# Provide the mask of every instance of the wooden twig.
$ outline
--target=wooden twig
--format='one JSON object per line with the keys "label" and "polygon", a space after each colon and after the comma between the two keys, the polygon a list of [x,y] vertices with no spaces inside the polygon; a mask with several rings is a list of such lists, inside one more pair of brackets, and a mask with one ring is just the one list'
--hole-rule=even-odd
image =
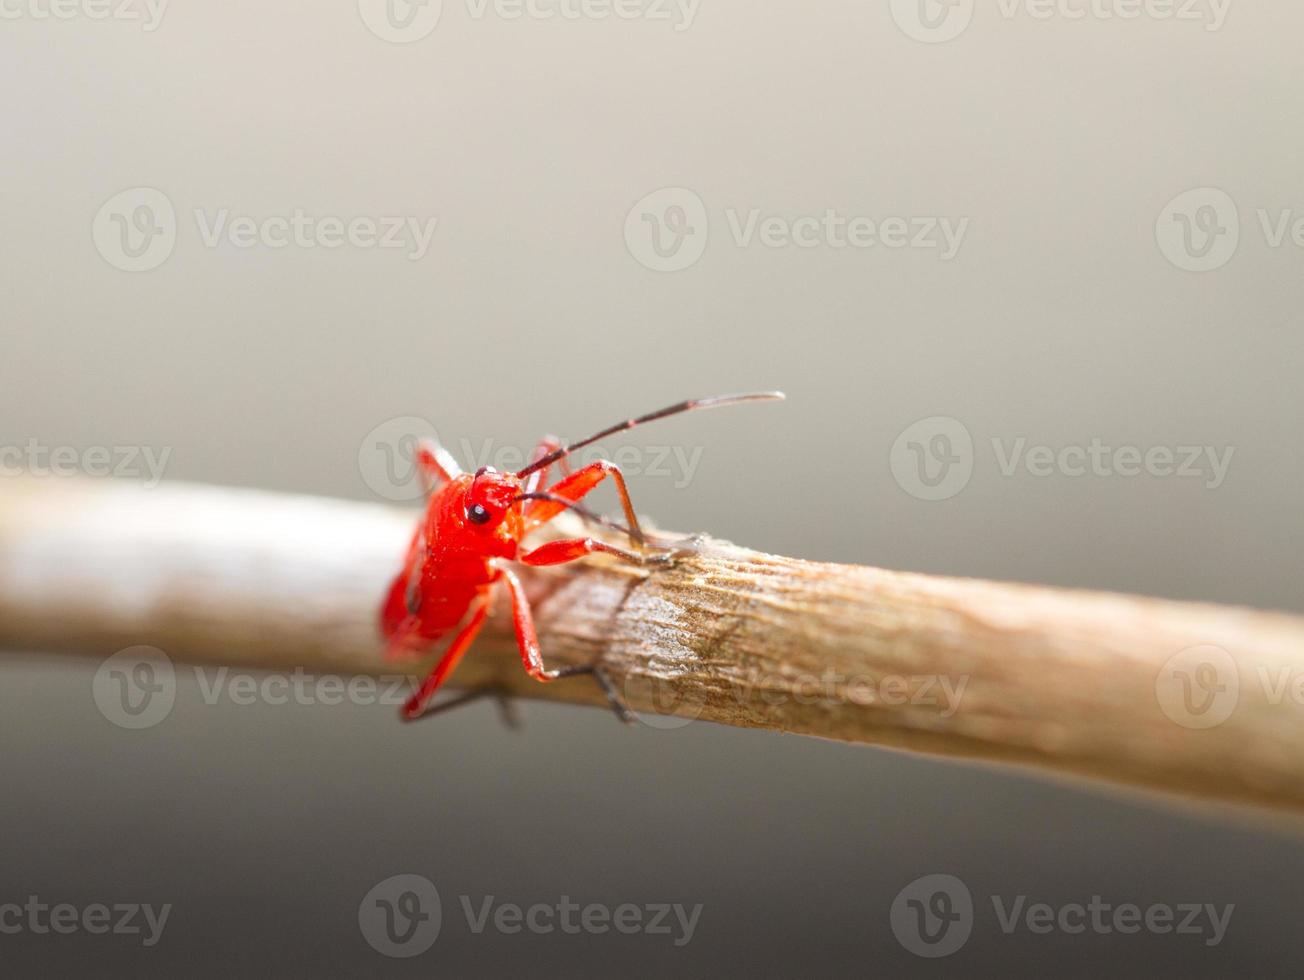
{"label": "wooden twig", "polygon": [[[1304,620],[1282,614],[824,564],[770,556],[707,539],[698,554],[651,573],[600,559],[528,575],[546,660],[553,665],[602,661],[635,709],[672,708],[677,716],[951,755],[1019,763],[1213,799],[1304,809]],[[0,480],[0,644],[13,649],[79,651],[103,655],[133,644],[153,644],[176,660],[268,669],[300,667],[316,673],[421,674],[429,659],[400,666],[383,662],[375,625],[378,602],[404,548],[415,513],[385,506],[201,486],[167,485],[151,490],[108,482],[28,477]],[[603,699],[590,677],[538,685],[521,670],[502,601],[488,628],[454,677],[463,688],[500,683],[518,695],[600,705]]]}

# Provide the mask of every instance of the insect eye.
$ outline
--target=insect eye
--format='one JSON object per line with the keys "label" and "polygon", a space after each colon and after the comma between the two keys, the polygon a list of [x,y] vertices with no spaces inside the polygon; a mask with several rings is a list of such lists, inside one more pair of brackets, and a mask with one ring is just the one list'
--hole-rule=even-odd
{"label": "insect eye", "polygon": [[483,524],[488,522],[490,518],[490,513],[483,505],[476,503],[467,509],[467,517],[472,523],[479,524]]}

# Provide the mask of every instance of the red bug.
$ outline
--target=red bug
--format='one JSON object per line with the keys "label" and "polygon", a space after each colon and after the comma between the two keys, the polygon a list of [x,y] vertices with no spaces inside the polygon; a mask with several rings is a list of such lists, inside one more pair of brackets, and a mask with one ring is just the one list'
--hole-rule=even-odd
{"label": "red bug", "polygon": [[[533,566],[559,565],[599,552],[644,565],[673,561],[676,550],[650,550],[630,500],[624,476],[614,463],[600,459],[566,475],[543,490],[550,468],[580,448],[643,423],[684,412],[751,401],[783,399],[782,392],[762,392],[689,400],[609,427],[585,439],[564,446],[551,437],[540,442],[527,466],[513,474],[484,467],[471,474],[463,473],[450,453],[432,441],[422,441],[415,454],[418,469],[431,491],[424,514],[412,538],[401,570],[393,582],[381,611],[381,628],[389,656],[418,655],[457,628],[445,652],[400,713],[406,721],[418,718],[470,646],[487,617],[495,587],[503,583],[510,594],[516,636],[525,670],[536,680],[545,682],[579,674],[593,674],[623,721],[631,717],[600,665],[587,665],[550,669],[544,666],[527,596],[507,561]],[[627,533],[635,551],[589,537],[552,541],[522,553],[522,539],[567,509]],[[627,525],[601,520],[577,504],[609,476],[616,487]]]}

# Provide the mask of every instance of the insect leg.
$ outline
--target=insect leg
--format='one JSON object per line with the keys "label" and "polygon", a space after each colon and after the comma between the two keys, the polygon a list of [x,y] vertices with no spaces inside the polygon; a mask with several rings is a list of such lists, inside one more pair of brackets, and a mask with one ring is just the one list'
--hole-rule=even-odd
{"label": "insect leg", "polygon": [[525,565],[544,566],[561,564],[579,559],[594,553],[604,553],[613,555],[623,560],[642,565],[668,564],[681,555],[680,551],[674,550],[652,553],[634,552],[591,537],[548,542],[518,558]]}
{"label": "insect leg", "polygon": [[455,667],[480,630],[488,614],[489,606],[488,601],[481,601],[468,622],[454,638],[441,658],[417,691],[402,708],[401,714],[404,720],[414,720],[422,714],[427,704]]}
{"label": "insect leg", "polygon": [[[531,455],[530,463],[532,464],[553,452],[561,448],[562,444],[556,437],[549,435],[542,438]],[[525,492],[530,493],[534,492],[546,484],[551,465],[534,471],[530,474],[525,485]],[[571,472],[568,458],[564,457],[557,462],[564,476],[569,476]]]}
{"label": "insect leg", "polygon": [[[598,460],[566,476],[548,489],[548,494],[572,501],[578,501],[594,490],[603,480],[609,477],[613,480],[621,503],[632,540],[641,548],[647,540],[640,527],[631,501],[623,474],[617,465],[606,460]],[[529,513],[528,528],[533,529],[550,520],[564,509],[564,504],[539,500]]]}
{"label": "insect leg", "polygon": [[528,674],[536,680],[543,682],[584,674],[592,674],[598,682],[617,716],[625,723],[630,723],[634,717],[625,705],[603,668],[593,664],[550,669],[544,667],[529,602],[519,578],[509,569],[504,568],[499,570],[508,587],[512,602],[514,626],[523,663]]}
{"label": "insect leg", "polygon": [[449,482],[462,472],[454,457],[436,441],[427,437],[419,440],[415,458],[422,481],[424,490],[427,494],[439,484]]}
{"label": "insect leg", "polygon": [[392,661],[419,655],[426,644],[419,632],[419,619],[414,616],[405,616],[397,624],[389,635],[384,656],[386,661]]}
{"label": "insect leg", "polygon": [[494,697],[497,701],[503,723],[509,728],[516,730],[521,729],[521,721],[515,703],[504,689],[494,686],[487,686],[468,691],[425,708],[420,715],[407,720],[417,720],[431,717],[487,697]]}

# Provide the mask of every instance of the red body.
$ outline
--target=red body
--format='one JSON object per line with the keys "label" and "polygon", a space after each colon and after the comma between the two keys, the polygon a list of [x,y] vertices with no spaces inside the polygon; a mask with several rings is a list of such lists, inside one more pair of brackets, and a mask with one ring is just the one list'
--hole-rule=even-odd
{"label": "red body", "polygon": [[[413,538],[403,568],[393,582],[382,613],[382,634],[390,640],[403,630],[406,637],[427,646],[439,640],[459,625],[474,602],[484,597],[501,576],[492,559],[516,559],[526,526],[523,510],[525,502],[507,503],[523,490],[510,474],[486,473],[477,478],[467,474],[457,476],[431,494],[426,512]],[[483,503],[492,494],[499,499],[504,519],[484,525],[471,524],[466,515],[471,502]],[[409,614],[408,599],[411,589],[420,597],[415,612]],[[476,499],[472,498],[472,484],[476,485]]]}

